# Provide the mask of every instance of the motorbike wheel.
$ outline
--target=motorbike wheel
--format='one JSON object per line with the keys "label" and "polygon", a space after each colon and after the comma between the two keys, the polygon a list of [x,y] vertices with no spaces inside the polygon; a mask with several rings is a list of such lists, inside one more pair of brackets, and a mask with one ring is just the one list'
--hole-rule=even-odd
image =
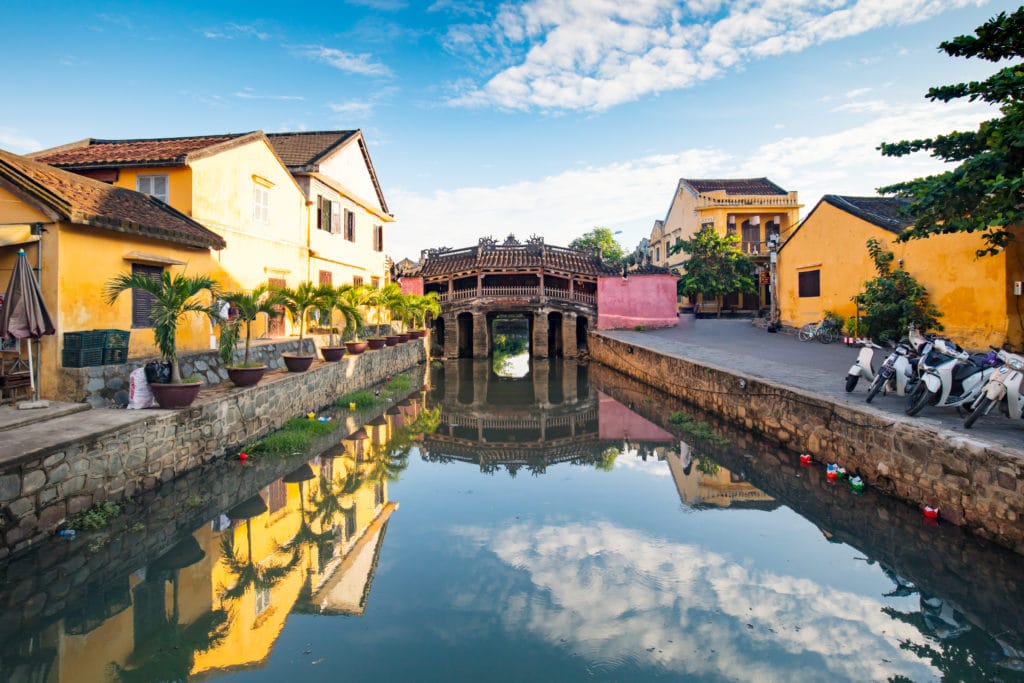
{"label": "motorbike wheel", "polygon": [[905,413],[910,416],[915,416],[932,400],[933,396],[932,392],[928,389],[927,385],[924,381],[920,381],[908,398],[905,409]]}
{"label": "motorbike wheel", "polygon": [[985,396],[965,420],[964,425],[965,428],[971,428],[979,418],[986,414],[990,409],[993,403],[992,399]]}
{"label": "motorbike wheel", "polygon": [[885,385],[886,381],[881,375],[877,375],[869,387],[866,402],[871,403],[876,396],[881,392]]}
{"label": "motorbike wheel", "polygon": [[814,338],[817,324],[813,323],[808,323],[802,326],[798,332],[798,338],[802,341],[806,342]]}
{"label": "motorbike wheel", "polygon": [[859,380],[859,375],[850,375],[848,374],[846,378],[845,385],[845,391],[848,393],[854,391]]}

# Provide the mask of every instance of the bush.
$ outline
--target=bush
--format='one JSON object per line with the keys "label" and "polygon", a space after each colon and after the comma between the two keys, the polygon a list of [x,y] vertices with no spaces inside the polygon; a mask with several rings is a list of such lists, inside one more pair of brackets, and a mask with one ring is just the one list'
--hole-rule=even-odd
{"label": "bush", "polygon": [[371,408],[378,404],[380,399],[371,392],[366,390],[358,390],[360,391],[351,392],[337,398],[334,403],[337,407],[348,408],[350,404],[355,404],[357,409],[361,410]]}
{"label": "bush", "polygon": [[283,455],[307,451],[316,439],[332,432],[335,428],[335,424],[331,422],[326,423],[306,418],[294,418],[285,423],[282,429],[268,436],[260,442],[251,446],[247,450]]}
{"label": "bush", "polygon": [[894,254],[884,249],[876,239],[868,239],[867,248],[875,264],[878,276],[864,284],[862,293],[852,298],[864,311],[862,318],[862,332],[877,341],[900,340],[906,333],[909,323],[914,322],[921,331],[944,329],[937,319],[941,316],[940,311],[929,301],[926,289],[902,268],[893,269]]}
{"label": "bush", "polygon": [[120,504],[110,501],[105,501],[92,506],[79,514],[69,525],[70,528],[86,531],[93,530],[98,530],[104,528],[115,518],[120,514],[122,509]]}

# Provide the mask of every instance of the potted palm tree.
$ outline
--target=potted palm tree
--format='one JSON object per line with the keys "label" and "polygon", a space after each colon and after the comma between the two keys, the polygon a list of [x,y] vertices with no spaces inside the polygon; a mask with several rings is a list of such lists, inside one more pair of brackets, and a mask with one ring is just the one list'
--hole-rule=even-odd
{"label": "potted palm tree", "polygon": [[345,346],[349,355],[357,355],[362,353],[368,348],[368,342],[359,340],[359,335],[363,327],[363,320],[361,309],[369,304],[372,294],[375,290],[368,288],[363,285],[351,285],[344,289],[340,287],[339,298],[344,300],[345,304],[355,310],[359,315],[356,326],[346,328],[346,337],[351,333],[353,339],[345,342]]}
{"label": "potted palm tree", "polygon": [[413,295],[400,292],[396,296],[391,297],[389,308],[389,313],[399,321],[399,330],[397,334],[399,343],[407,342],[410,338],[408,321],[411,315],[412,299]]}
{"label": "potted palm tree", "polygon": [[290,372],[304,372],[309,368],[315,358],[312,354],[302,354],[302,343],[304,338],[305,326],[310,313],[323,307],[322,301],[323,293],[320,287],[305,280],[294,288],[283,287],[278,290],[282,298],[282,302],[289,314],[294,324],[298,325],[298,343],[299,353],[293,354],[282,354],[286,366]]}
{"label": "potted palm tree", "polygon": [[427,334],[426,321],[426,317],[428,313],[434,318],[440,315],[441,310],[439,300],[439,295],[435,292],[428,292],[423,295],[414,295],[411,304],[411,310],[413,323],[418,328],[414,330],[415,338],[424,338]]}
{"label": "potted palm tree", "polygon": [[201,295],[205,291],[212,296],[218,292],[217,282],[207,275],[186,276],[183,272],[172,276],[165,270],[158,280],[141,273],[122,273],[108,280],[105,285],[104,295],[107,303],[112,306],[122,292],[129,290],[137,290],[148,293],[151,298],[150,320],[154,330],[154,338],[162,359],[171,365],[171,382],[167,384],[152,384],[151,388],[158,403],[164,408],[180,408],[189,406],[198,394],[202,381],[194,380],[184,381],[181,376],[177,352],[176,337],[180,318],[189,314],[217,315]]}
{"label": "potted palm tree", "polygon": [[320,285],[323,290],[321,298],[321,317],[326,320],[329,330],[329,339],[328,346],[321,347],[320,351],[325,361],[336,362],[342,358],[346,351],[346,346],[340,345],[335,345],[335,329],[333,323],[335,311],[340,314],[341,327],[346,331],[359,328],[362,324],[362,316],[358,308],[345,294],[348,290],[354,289],[353,285],[343,284],[336,288],[326,285]]}
{"label": "potted palm tree", "polygon": [[377,291],[376,303],[378,328],[384,311],[388,312],[388,322],[386,327],[388,334],[384,335],[386,346],[394,346],[399,343],[400,337],[396,334],[391,333],[391,315],[393,311],[400,308],[403,295],[400,286],[396,283],[392,282]]}
{"label": "potted palm tree", "polygon": [[[223,293],[219,297],[229,303],[238,313],[237,317],[221,322],[221,326],[234,326],[233,331],[230,327],[222,330],[220,351],[222,360],[227,364],[227,371],[230,379],[238,387],[253,386],[261,380],[267,368],[263,363],[254,363],[250,361],[251,325],[261,314],[265,314],[269,320],[280,315],[278,308],[283,304],[283,298],[279,292],[270,290],[269,285],[261,284],[252,290]],[[237,332],[237,328],[243,321],[245,325],[245,340],[242,364],[231,365]]]}

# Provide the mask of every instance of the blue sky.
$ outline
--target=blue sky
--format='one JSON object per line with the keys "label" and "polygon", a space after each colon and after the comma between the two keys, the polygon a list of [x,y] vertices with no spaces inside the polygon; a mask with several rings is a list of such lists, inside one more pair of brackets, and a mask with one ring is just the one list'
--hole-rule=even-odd
{"label": "blue sky", "polygon": [[884,159],[874,149],[879,142],[972,127],[995,112],[980,103],[934,104],[922,97],[929,86],[988,75],[994,65],[949,58],[937,51],[938,42],[965,32],[1019,3],[993,0],[537,0],[497,3],[478,0],[337,0],[332,3],[203,2],[203,3],[4,2],[0,81],[0,147],[22,153],[87,137],[158,137],[208,133],[362,128],[396,223],[389,233],[387,250],[396,260],[430,246],[466,246],[482,235],[541,234],[560,245],[596,225],[610,225],[630,248],[664,215],[678,178],[766,176],[799,195],[807,213],[824,193],[869,194],[879,185],[936,171],[940,167],[927,157]]}

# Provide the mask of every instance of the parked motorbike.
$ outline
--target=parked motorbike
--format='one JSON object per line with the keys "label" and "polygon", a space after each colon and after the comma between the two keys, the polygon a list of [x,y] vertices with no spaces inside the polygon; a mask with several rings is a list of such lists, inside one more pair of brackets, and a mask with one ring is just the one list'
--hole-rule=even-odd
{"label": "parked motorbike", "polygon": [[1002,412],[1011,419],[1020,420],[1024,411],[1024,393],[1022,393],[1022,380],[1024,380],[1024,357],[1001,350],[995,350],[1003,364],[991,376],[980,394],[971,405],[972,410],[965,420],[964,424],[965,428],[971,428],[980,417],[988,414],[994,405],[1000,405]]}
{"label": "parked motorbike", "polygon": [[866,402],[871,403],[876,396],[883,390],[893,390],[900,396],[904,396],[913,389],[918,380],[916,362],[916,352],[907,343],[899,342],[894,345],[890,353],[883,362],[877,374],[872,380],[868,388]]}
{"label": "parked motorbike", "polygon": [[863,377],[866,381],[871,382],[875,379],[875,375],[873,363],[874,350],[883,348],[869,341],[863,344],[856,361],[851,367],[846,377],[845,390],[848,393],[852,392],[855,388],[860,378]]}
{"label": "parked motorbike", "polygon": [[981,393],[995,369],[1001,362],[995,353],[971,355],[949,340],[937,339],[926,344],[919,363],[918,371],[921,379],[909,395],[905,411],[907,415],[916,416],[925,406],[930,404],[942,407],[955,407],[972,403]]}

